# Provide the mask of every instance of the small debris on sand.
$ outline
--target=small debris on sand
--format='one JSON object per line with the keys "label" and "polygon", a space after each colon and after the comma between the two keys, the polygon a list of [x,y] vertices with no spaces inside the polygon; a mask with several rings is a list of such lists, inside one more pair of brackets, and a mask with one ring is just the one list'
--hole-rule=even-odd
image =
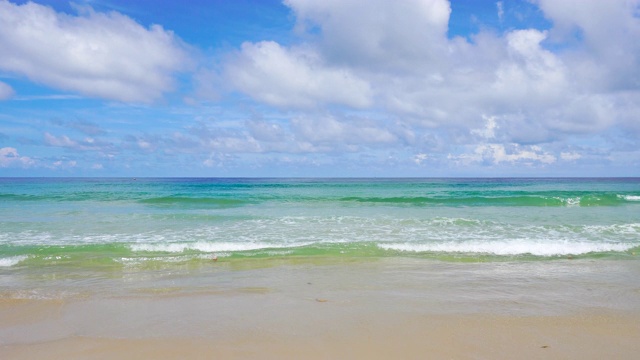
{"label": "small debris on sand", "polygon": [[323,302],[321,303],[328,302],[328,300],[326,299],[318,298],[314,299],[318,302]]}

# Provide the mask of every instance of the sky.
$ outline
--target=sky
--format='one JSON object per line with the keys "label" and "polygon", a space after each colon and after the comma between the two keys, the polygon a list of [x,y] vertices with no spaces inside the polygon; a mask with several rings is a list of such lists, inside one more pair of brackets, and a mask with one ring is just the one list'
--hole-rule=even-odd
{"label": "sky", "polygon": [[640,176],[640,0],[283,0],[194,0],[186,2],[163,0],[44,0],[34,1],[0,0],[0,176],[91,176],[242,177],[491,177]]}

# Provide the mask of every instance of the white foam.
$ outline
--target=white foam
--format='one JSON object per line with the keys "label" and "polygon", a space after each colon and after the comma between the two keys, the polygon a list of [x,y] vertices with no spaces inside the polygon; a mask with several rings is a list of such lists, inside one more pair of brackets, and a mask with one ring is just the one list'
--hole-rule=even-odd
{"label": "white foam", "polygon": [[65,290],[50,290],[34,289],[30,290],[24,289],[19,290],[9,291],[3,293],[1,297],[5,299],[26,300],[56,300],[68,298],[77,298],[86,295],[80,292]]}
{"label": "white foam", "polygon": [[496,241],[478,242],[474,241],[464,242],[442,242],[425,244],[407,243],[390,243],[378,244],[379,247],[385,250],[392,250],[408,252],[433,252],[456,253],[471,253],[497,255],[505,256],[510,255],[523,255],[528,254],[540,256],[580,255],[595,252],[620,251],[626,251],[638,245],[637,244],[611,243],[602,243],[558,241],[543,241],[515,240],[513,241]]}
{"label": "white foam", "polygon": [[16,265],[24,260],[28,258],[28,256],[24,255],[20,255],[22,256],[16,256],[4,258],[0,258],[0,267],[10,267]]}
{"label": "white foam", "polygon": [[640,201],[640,196],[636,195],[617,195],[618,198],[621,198],[627,201]]}
{"label": "white foam", "polygon": [[[292,245],[286,244],[277,244],[261,242],[234,243],[230,242],[196,242],[194,243],[182,243],[160,244],[135,244],[131,245],[131,250],[142,252],[161,252],[178,253],[190,250],[205,252],[223,252],[246,251],[257,250],[271,248],[280,248],[289,247]],[[302,246],[306,244],[296,244],[296,246]]]}
{"label": "white foam", "polygon": [[581,198],[579,197],[568,198],[554,197],[554,199],[556,199],[560,201],[565,204],[569,207],[575,206],[579,206],[581,201]]}
{"label": "white foam", "polygon": [[177,263],[186,261],[190,259],[189,257],[181,256],[170,256],[166,257],[139,257],[133,258],[127,257],[123,257],[119,259],[114,260],[120,263],[126,265],[137,264],[146,262],[150,262],[157,261],[155,262],[173,263]]}

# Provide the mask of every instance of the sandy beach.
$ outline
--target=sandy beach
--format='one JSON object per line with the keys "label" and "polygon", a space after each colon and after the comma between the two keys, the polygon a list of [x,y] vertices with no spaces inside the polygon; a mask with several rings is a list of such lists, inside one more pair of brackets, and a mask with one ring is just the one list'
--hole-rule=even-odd
{"label": "sandy beach", "polygon": [[248,329],[246,333],[222,338],[181,337],[161,338],[113,338],[73,337],[45,342],[5,345],[0,350],[3,359],[34,359],[38,358],[57,359],[209,359],[213,358],[230,359],[334,359],[338,358],[369,359],[401,358],[406,359],[604,359],[634,359],[640,348],[637,340],[640,336],[640,317],[608,314],[588,314],[577,316],[551,317],[515,317],[478,315],[456,316],[422,316],[391,319],[371,314],[371,318],[329,319],[324,322],[311,321],[293,334],[283,328],[260,334]]}
{"label": "sandy beach", "polygon": [[[4,359],[141,359],[219,358],[226,359],[334,359],[338,358],[469,359],[605,359],[633,359],[640,350],[640,313],[637,309],[638,286],[619,275],[611,264],[597,263],[597,267],[611,267],[609,276],[623,280],[597,284],[595,263],[565,260],[550,263],[484,264],[454,264],[406,259],[388,259],[384,261],[319,262],[291,261],[257,262],[220,263],[177,276],[175,269],[161,277],[151,272],[140,274],[134,291],[110,295],[87,292],[54,299],[17,299],[1,299],[0,304],[0,357]],[[189,286],[190,281],[203,282],[204,276],[211,279],[206,286]],[[169,275],[172,283],[187,285],[170,287],[163,283]],[[584,279],[589,279],[591,288],[582,289]],[[505,277],[500,281],[489,281],[498,275]],[[541,275],[534,272],[543,268],[549,270]],[[517,280],[527,274],[529,281]]]}

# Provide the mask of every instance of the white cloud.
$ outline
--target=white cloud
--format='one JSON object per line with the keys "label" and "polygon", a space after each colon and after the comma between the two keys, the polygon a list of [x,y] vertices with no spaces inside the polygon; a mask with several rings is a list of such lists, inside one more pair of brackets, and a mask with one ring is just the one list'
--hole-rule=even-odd
{"label": "white cloud", "polygon": [[560,157],[562,160],[569,161],[577,160],[583,157],[582,156],[582,155],[578,153],[574,152],[562,152],[560,153]]}
{"label": "white cloud", "polygon": [[264,121],[253,120],[251,121],[247,121],[246,124],[248,130],[253,138],[259,141],[270,142],[280,142],[286,140],[286,133],[280,124],[275,123],[271,123]]}
{"label": "white cloud", "polygon": [[428,155],[423,153],[419,153],[414,156],[413,160],[417,165],[421,165],[422,163],[428,159]]}
{"label": "white cloud", "polygon": [[371,0],[330,0],[326,1],[304,0],[286,0],[285,3],[290,6],[296,15],[298,31],[305,34],[313,33],[317,28],[320,32],[319,45],[323,54],[331,63],[346,64],[355,68],[362,67],[366,70],[397,69],[409,70],[414,67],[416,61],[433,61],[440,57],[439,53],[447,51],[445,39],[448,27],[448,21],[451,9],[448,0],[407,0],[403,1]]}
{"label": "white cloud", "polygon": [[496,80],[493,85],[494,95],[499,102],[510,102],[512,106],[536,106],[542,103],[554,104],[558,100],[563,99],[567,89],[566,71],[563,63],[557,56],[542,48],[541,43],[547,36],[546,32],[533,29],[526,30],[516,30],[506,34],[507,50],[509,55],[506,61],[502,62],[496,71]]}
{"label": "white cloud", "polygon": [[[443,0],[325,0],[285,0],[295,18],[295,34],[285,42],[267,41],[249,42],[214,62],[221,67],[203,69],[193,76],[204,94],[217,93],[220,103],[207,110],[205,104],[191,107],[181,115],[198,117],[197,125],[170,120],[182,129],[159,127],[122,140],[121,146],[136,156],[185,157],[202,166],[224,167],[240,158],[248,164],[293,163],[307,157],[317,164],[349,164],[370,155],[367,165],[403,164],[407,166],[444,164],[447,158],[461,164],[507,168],[528,165],[558,169],[607,158],[619,146],[618,163],[637,161],[622,159],[638,149],[640,102],[640,0],[601,1],[583,0],[532,0],[552,25],[544,29],[513,24],[504,0],[488,4],[490,15],[502,20],[496,29],[486,28],[464,37],[449,37],[450,2]],[[10,71],[50,85],[82,94],[126,101],[152,101],[171,89],[172,74],[182,68],[170,59],[185,59],[187,54],[177,37],[159,27],[145,28],[118,13],[101,14],[88,10],[77,16],[64,15],[34,3],[20,6],[0,0],[0,7],[17,16],[0,20],[0,48],[12,51],[0,53],[0,71]],[[119,153],[114,144],[100,141],[116,134],[87,124],[68,121],[57,125],[67,128],[44,134],[45,144],[68,149]],[[23,20],[24,25],[5,28],[15,17]],[[149,45],[144,51],[127,47],[142,42]],[[72,130],[89,137],[60,135]],[[227,96],[229,91],[243,93],[246,97]],[[111,44],[104,34],[120,40]],[[103,48],[102,59],[93,58]]]}
{"label": "white cloud", "polygon": [[527,148],[523,149],[515,143],[512,150],[508,152],[502,144],[479,145],[478,150],[492,157],[495,163],[506,162],[534,161],[546,164],[554,163],[557,160],[555,156],[543,151],[539,146],[530,146]]}
{"label": "white cloud", "polygon": [[[536,145],[529,145],[523,146],[516,143],[497,143],[495,131],[498,127],[495,116],[483,116],[482,117],[485,121],[485,126],[481,129],[472,129],[471,133],[479,136],[481,141],[477,144],[472,146],[466,146],[467,151],[458,154],[449,154],[447,158],[459,164],[466,165],[474,163],[487,163],[493,165],[499,165],[504,163],[513,164],[551,164],[557,162],[557,157]],[[469,148],[471,148],[472,152],[468,152]]]}
{"label": "white cloud", "polygon": [[12,87],[9,85],[5,83],[0,81],[0,101],[8,99],[12,97],[15,93]]}
{"label": "white cloud", "polygon": [[75,168],[77,165],[77,161],[73,160],[58,160],[54,162],[53,162],[50,167],[51,168],[55,170],[62,169],[68,169]]}
{"label": "white cloud", "polygon": [[137,144],[140,149],[144,151],[150,151],[155,149],[155,146],[150,142],[144,139],[138,139]]}
{"label": "white cloud", "polygon": [[203,166],[208,168],[212,168],[217,167],[222,168],[227,163],[231,160],[231,156],[227,154],[219,153],[211,153],[202,163]]}
{"label": "white cloud", "polygon": [[346,68],[327,66],[314,50],[306,48],[285,48],[274,42],[267,41],[256,43],[243,43],[241,52],[227,64],[226,75],[233,87],[250,95],[258,100],[274,106],[295,107],[311,107],[322,104],[331,103],[342,104],[354,107],[365,107],[371,105],[371,96],[368,84],[360,79]]}
{"label": "white cloud", "polygon": [[[301,42],[288,47],[271,41],[244,44],[240,52],[223,70],[233,87],[264,103],[284,109],[311,107],[330,104],[341,104],[356,110],[372,111],[387,117],[402,119],[412,132],[420,133],[422,128],[443,128],[453,132],[465,132],[479,127],[482,113],[490,113],[500,119],[500,140],[522,144],[543,143],[577,135],[595,134],[623,122],[632,128],[640,107],[629,93],[610,92],[607,83],[602,80],[613,72],[630,75],[626,87],[636,84],[633,94],[639,91],[640,55],[640,22],[632,9],[640,0],[614,2],[610,9],[600,10],[610,5],[599,1],[572,1],[562,2],[539,0],[541,8],[555,23],[549,31],[534,28],[511,30],[501,34],[488,31],[472,35],[471,39],[446,37],[451,6],[444,0],[413,0],[402,2],[378,0],[333,0],[329,1],[287,0],[296,17],[296,28]],[[560,28],[579,27],[584,33],[584,40],[559,40]],[[591,18],[611,26],[613,30],[591,25]],[[331,130],[333,125],[329,122],[326,129],[319,129],[320,133]],[[614,53],[628,49],[618,60]],[[621,24],[615,24],[617,16],[621,18]],[[394,132],[388,126],[379,129]]]}
{"label": "white cloud", "polygon": [[496,137],[495,131],[498,127],[495,116],[490,116],[482,115],[482,117],[486,122],[486,126],[482,129],[472,129],[470,133],[478,135],[485,139],[492,139]]}
{"label": "white cloud", "polygon": [[17,96],[14,100],[22,101],[45,100],[73,100],[82,99],[82,96],[77,95],[65,94],[52,94],[48,95],[39,95]]}
{"label": "white cloud", "polygon": [[12,167],[16,166],[26,168],[34,165],[35,161],[28,157],[24,156],[20,156],[16,148],[10,147],[5,147],[0,149],[0,167],[5,168]]}
{"label": "white cloud", "polygon": [[261,145],[251,137],[235,136],[222,136],[213,138],[204,143],[206,148],[227,153],[248,153],[261,152]]}
{"label": "white cloud", "polygon": [[307,40],[297,45],[286,47],[272,41],[253,43],[244,43],[240,52],[227,63],[223,71],[232,87],[248,94],[260,101],[274,106],[303,108],[331,104],[345,105],[357,109],[375,107],[375,93],[386,93],[380,86],[394,88],[394,77],[404,75],[413,77],[417,71],[422,76],[429,76],[437,83],[442,81],[441,71],[451,62],[447,54],[450,50],[446,35],[450,10],[449,3],[444,0],[412,0],[400,2],[361,0],[327,1],[289,0],[285,4],[290,6],[296,15],[298,33]]}
{"label": "white cloud", "polygon": [[579,40],[579,45],[569,54],[574,64],[578,79],[588,79],[591,86],[610,91],[619,90],[640,89],[640,44],[637,40],[640,36],[640,18],[638,14],[640,6],[640,0],[619,0],[611,1],[589,0],[569,0],[565,1],[539,0],[537,2],[546,15],[553,21],[554,27],[551,32],[552,39],[558,42]]}
{"label": "white cloud", "polygon": [[296,118],[291,121],[292,130],[299,141],[314,144],[326,146],[334,150],[342,150],[343,145],[348,150],[355,151],[361,146],[366,146],[387,145],[396,143],[400,138],[390,130],[370,120],[362,119],[338,119],[332,116],[313,116],[311,117],[300,117]]}
{"label": "white cloud", "polygon": [[57,137],[47,132],[44,135],[44,142],[46,145],[59,147],[63,147],[76,148],[80,145],[75,141],[71,140],[68,136],[64,135],[59,137]]}
{"label": "white cloud", "polygon": [[107,151],[113,147],[111,144],[103,142],[91,137],[86,137],[81,140],[74,140],[65,135],[57,136],[53,135],[48,132],[44,132],[44,144],[48,146],[58,147],[81,151],[94,150],[102,150]]}
{"label": "white cloud", "polygon": [[188,59],[187,52],[178,38],[158,25],[154,25],[147,29],[128,17],[117,12],[99,13],[89,8],[79,8],[80,14],[75,16],[55,12],[52,8],[29,2],[22,5],[13,4],[5,0],[0,0],[0,57],[0,69],[25,76],[32,80],[60,89],[74,91],[84,95],[127,102],[149,102],[160,98],[162,94],[172,89],[174,84],[173,74],[183,68]]}
{"label": "white cloud", "polygon": [[476,146],[473,152],[456,155],[449,154],[448,159],[457,161],[463,164],[486,162],[493,164],[509,163],[530,164],[534,163],[549,164],[555,163],[557,159],[554,155],[544,151],[539,146],[521,146],[517,144],[481,144]]}

